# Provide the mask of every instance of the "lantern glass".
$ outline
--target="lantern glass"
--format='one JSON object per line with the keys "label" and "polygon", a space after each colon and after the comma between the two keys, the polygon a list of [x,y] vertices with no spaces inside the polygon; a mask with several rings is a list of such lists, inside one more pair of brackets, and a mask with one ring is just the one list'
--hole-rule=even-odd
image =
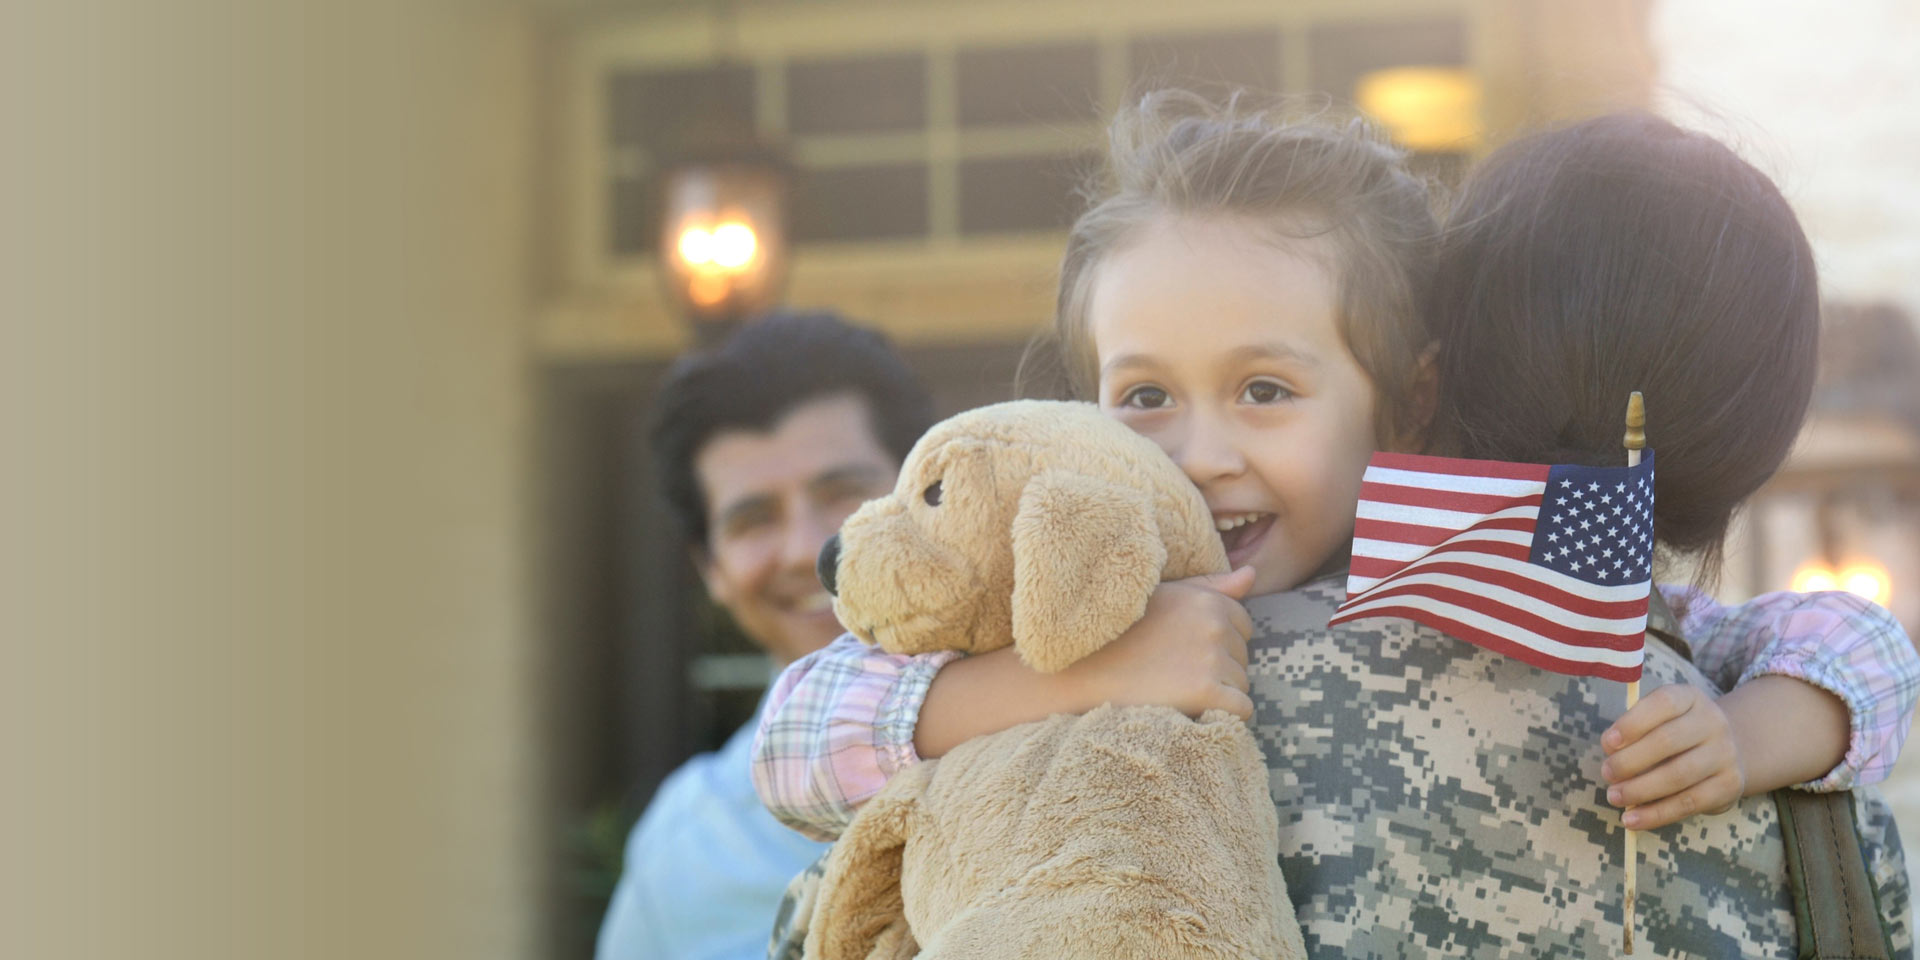
{"label": "lantern glass", "polygon": [[779,299],[786,272],[785,176],[778,168],[748,163],[722,163],[676,168],[666,176],[660,250],[668,289],[677,307],[699,323],[724,325],[771,308]]}

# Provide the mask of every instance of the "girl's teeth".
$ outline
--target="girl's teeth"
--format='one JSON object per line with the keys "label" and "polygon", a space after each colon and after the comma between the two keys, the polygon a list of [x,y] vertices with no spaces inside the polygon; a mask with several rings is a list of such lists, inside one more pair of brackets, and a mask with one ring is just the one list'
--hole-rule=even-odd
{"label": "girl's teeth", "polygon": [[1254,513],[1227,517],[1215,518],[1216,527],[1219,532],[1227,532],[1254,521],[1265,515],[1264,514]]}

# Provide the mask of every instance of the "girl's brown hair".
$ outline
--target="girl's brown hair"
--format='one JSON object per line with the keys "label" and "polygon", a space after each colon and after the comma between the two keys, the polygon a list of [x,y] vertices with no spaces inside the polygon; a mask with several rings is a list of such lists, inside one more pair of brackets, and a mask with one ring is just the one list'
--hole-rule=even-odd
{"label": "girl's brown hair", "polygon": [[1325,107],[1311,112],[1289,104],[1261,105],[1243,94],[1218,102],[1180,89],[1148,93],[1113,119],[1107,168],[1089,192],[1094,203],[1072,226],[1063,260],[1053,335],[1072,395],[1090,397],[1098,378],[1086,315],[1099,266],[1148,223],[1166,216],[1229,217],[1254,225],[1280,243],[1323,238],[1332,244],[1341,336],[1376,390],[1376,431],[1382,443],[1412,428],[1410,394],[1425,338],[1420,329],[1418,306],[1425,298],[1432,271],[1432,246],[1438,232],[1428,185],[1407,170],[1401,153],[1364,121],[1335,119]]}

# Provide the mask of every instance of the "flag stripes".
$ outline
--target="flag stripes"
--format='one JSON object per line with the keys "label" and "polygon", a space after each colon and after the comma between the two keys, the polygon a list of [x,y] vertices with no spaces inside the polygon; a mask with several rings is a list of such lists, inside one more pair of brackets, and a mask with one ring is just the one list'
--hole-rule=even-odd
{"label": "flag stripes", "polygon": [[1650,579],[1651,457],[1638,469],[1516,464],[1384,453],[1375,455],[1364,476],[1356,520],[1347,598],[1330,623],[1380,616],[1411,618],[1463,639],[1557,672],[1630,680],[1639,678]]}

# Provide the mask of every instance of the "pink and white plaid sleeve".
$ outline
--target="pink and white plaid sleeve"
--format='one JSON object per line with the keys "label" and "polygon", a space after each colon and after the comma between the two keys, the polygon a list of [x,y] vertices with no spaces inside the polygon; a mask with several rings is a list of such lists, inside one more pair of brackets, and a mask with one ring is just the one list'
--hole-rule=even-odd
{"label": "pink and white plaid sleeve", "polygon": [[1885,780],[1904,746],[1920,691],[1920,656],[1897,620],[1879,605],[1849,593],[1769,593],[1736,607],[1723,606],[1695,589],[1662,585],[1662,594],[1681,616],[1681,631],[1693,648],[1695,664],[1725,690],[1764,674],[1791,676],[1837,695],[1849,708],[1851,728],[1847,753],[1840,764],[1822,778],[1794,785],[1798,789],[1817,792],[1838,791]]}
{"label": "pink and white plaid sleeve", "polygon": [[843,832],[860,805],[880,791],[896,772],[920,761],[912,743],[919,712],[936,671],[962,654],[948,651],[912,656],[889,654],[848,634],[785,668],[768,694],[753,744],[752,779],[762,801],[777,820],[815,840],[834,840]]}

